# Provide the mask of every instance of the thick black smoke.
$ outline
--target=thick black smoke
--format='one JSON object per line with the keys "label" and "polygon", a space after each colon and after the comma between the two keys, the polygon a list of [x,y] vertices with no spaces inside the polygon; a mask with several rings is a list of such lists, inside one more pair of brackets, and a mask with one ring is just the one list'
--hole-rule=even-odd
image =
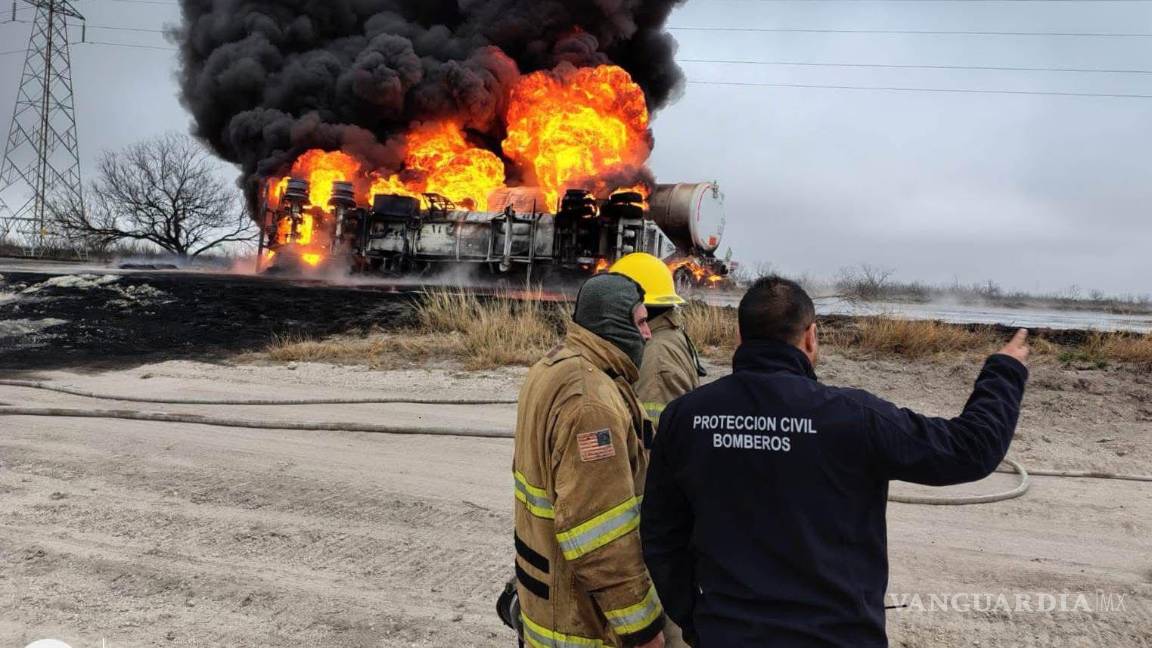
{"label": "thick black smoke", "polygon": [[687,0],[181,0],[183,23],[173,37],[180,43],[182,100],[194,117],[194,132],[224,158],[242,166],[246,187],[251,190],[259,177],[280,172],[300,153],[308,148],[347,149],[382,169],[397,170],[402,163],[402,135],[412,122],[454,116],[495,151],[504,134],[498,118],[519,75],[554,67],[563,61],[579,66],[613,63],[625,68],[644,90],[651,110],[664,106],[681,87],[683,76],[673,59],[676,43],[663,27],[672,9]]}

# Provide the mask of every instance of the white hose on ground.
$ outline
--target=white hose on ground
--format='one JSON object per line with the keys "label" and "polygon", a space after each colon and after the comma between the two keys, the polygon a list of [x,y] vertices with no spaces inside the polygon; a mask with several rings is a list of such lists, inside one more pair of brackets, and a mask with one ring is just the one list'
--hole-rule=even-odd
{"label": "white hose on ground", "polygon": [[93,399],[155,404],[193,405],[254,406],[273,406],[379,404],[477,405],[517,404],[517,399],[450,399],[403,396],[356,398],[267,400],[259,399],[160,399],[91,392],[68,386],[61,386],[43,382],[15,380],[0,380],[0,386],[5,386],[49,391]]}
{"label": "white hose on ground", "polygon": [[[198,415],[120,410],[83,410],[52,408],[22,408],[0,407],[0,416],[67,417],[133,420],[168,423],[181,423],[254,429],[274,429],[304,431],[342,431],[389,434],[448,436],[487,438],[513,438],[515,434],[506,430],[431,427],[419,428],[377,424],[265,421],[208,417]],[[191,405],[325,405],[348,404],[397,404],[476,405],[515,404],[515,399],[453,399],[396,397],[384,397],[356,399],[242,400],[155,399],[94,393],[75,388],[34,381],[0,380],[0,386],[6,386],[46,390],[93,399],[160,404]],[[997,502],[1020,497],[1029,490],[1031,475],[1071,478],[1084,478],[1152,482],[1152,475],[1121,474],[1097,471],[1069,471],[1046,469],[1027,470],[1017,461],[1005,459],[1011,470],[1000,469],[996,472],[1018,474],[1020,478],[1017,486],[1008,491],[986,495],[964,496],[934,496],[889,494],[889,501],[914,504],[939,505],[962,505]]]}
{"label": "white hose on ground", "polygon": [[[1123,474],[1098,471],[1083,471],[1063,470],[1041,469],[1030,469],[1029,474],[1033,476],[1042,476],[1072,478],[1102,479],[1147,482],[1152,482],[1152,475]],[[1012,472],[1014,471],[999,470],[997,472]]]}
{"label": "white hose on ground", "polygon": [[1030,486],[1029,473],[1016,461],[1009,459],[1005,459],[1004,463],[1008,464],[1020,477],[1018,484],[1011,490],[987,495],[955,496],[905,495],[889,493],[888,500],[902,503],[932,505],[965,505],[997,502],[1016,498],[1025,494]]}
{"label": "white hose on ground", "polygon": [[124,410],[86,410],[51,408],[24,408],[0,407],[0,416],[56,417],[77,418],[115,419],[167,423],[180,423],[221,427],[258,429],[306,431],[340,431],[384,434],[450,436],[484,438],[513,438],[514,434],[510,430],[454,427],[419,427],[341,422],[305,422],[233,419],[186,414]]}

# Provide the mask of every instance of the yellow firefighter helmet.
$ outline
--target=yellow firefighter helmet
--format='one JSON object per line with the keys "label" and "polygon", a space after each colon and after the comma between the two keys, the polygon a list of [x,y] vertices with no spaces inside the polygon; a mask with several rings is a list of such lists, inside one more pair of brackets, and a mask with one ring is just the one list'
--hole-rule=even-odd
{"label": "yellow firefighter helmet", "polygon": [[639,284],[645,291],[645,306],[672,306],[684,304],[687,302],[677,294],[672,271],[665,263],[655,256],[645,253],[635,253],[623,257],[612,266],[610,271],[628,276]]}

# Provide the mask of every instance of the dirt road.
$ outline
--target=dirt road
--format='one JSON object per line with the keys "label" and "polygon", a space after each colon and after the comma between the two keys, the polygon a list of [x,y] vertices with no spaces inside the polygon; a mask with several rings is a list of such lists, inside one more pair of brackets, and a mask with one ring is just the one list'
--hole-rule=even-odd
{"label": "dirt road", "polygon": [[[494,616],[491,605],[511,567],[510,440],[272,431],[98,420],[0,418],[0,647],[52,636],[80,647],[193,646],[270,647],[297,646],[386,647],[513,646],[513,638]],[[1082,479],[1037,478],[1031,493],[1019,500],[973,507],[890,506],[891,596],[917,605],[889,613],[893,646],[1150,646],[1152,633],[1152,485]],[[406,393],[464,397],[512,395],[521,370],[474,374],[446,371],[383,372],[304,365],[292,369],[174,362],[104,373],[48,372],[35,377],[119,394],[194,397],[322,397]],[[316,408],[228,408],[227,414],[254,417],[512,427],[514,407],[355,406]],[[937,381],[835,358],[826,369],[846,383],[881,374],[888,385],[868,385],[942,414],[956,405],[970,376],[934,368]],[[972,608],[973,594],[1039,599],[1084,592],[1092,611],[1014,612],[930,608],[931,595],[966,596],[952,602]],[[1093,458],[1041,424],[1039,412],[1025,417],[1023,456],[1035,462],[1093,464]],[[14,406],[113,407],[219,414],[219,407],[142,406],[2,387],[0,401]],[[1085,418],[1066,422],[1070,434],[1087,435],[1089,448],[1101,434],[1147,436],[1147,424]],[[1135,454],[1107,455],[1127,469],[1150,472],[1145,444]],[[963,490],[986,492],[1011,485],[1010,476],[1001,475]],[[1047,403],[1042,387],[1032,402]],[[1082,412],[1088,402],[1068,402]]]}

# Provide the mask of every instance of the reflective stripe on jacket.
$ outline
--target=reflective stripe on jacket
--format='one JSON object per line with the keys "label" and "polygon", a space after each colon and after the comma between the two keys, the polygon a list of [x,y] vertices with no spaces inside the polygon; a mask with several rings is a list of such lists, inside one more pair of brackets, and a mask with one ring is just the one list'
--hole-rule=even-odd
{"label": "reflective stripe on jacket", "polygon": [[631,385],[638,373],[632,361],[619,349],[578,325],[572,324],[564,343],[531,369],[519,397],[514,464],[516,570],[526,644],[537,647],[631,646],[648,642],[660,632],[664,623],[663,612],[643,562],[638,529],[647,455],[641,439],[646,421]]}
{"label": "reflective stripe on jacket", "polygon": [[644,409],[654,424],[658,424],[661,413],[670,402],[697,388],[700,383],[700,378],[706,375],[700,364],[696,349],[684,330],[683,314],[678,310],[671,309],[649,321],[653,336],[646,346],[636,391]]}

